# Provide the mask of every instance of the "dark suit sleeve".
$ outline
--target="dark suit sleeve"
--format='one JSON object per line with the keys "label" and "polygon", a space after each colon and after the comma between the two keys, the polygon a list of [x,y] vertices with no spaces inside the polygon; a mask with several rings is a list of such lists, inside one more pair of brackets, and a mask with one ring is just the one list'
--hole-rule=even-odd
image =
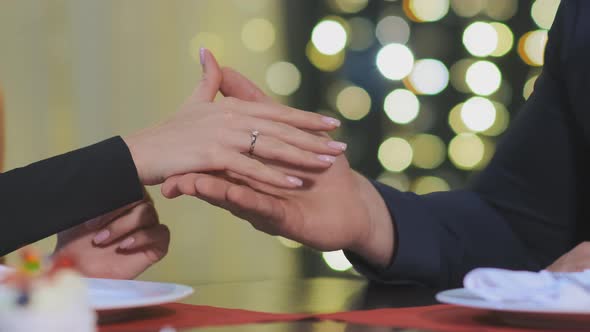
{"label": "dark suit sleeve", "polygon": [[577,128],[571,112],[562,73],[567,55],[564,51],[569,36],[568,25],[575,20],[575,1],[562,1],[547,47],[545,69],[536,84],[535,90],[500,143],[493,159],[469,190],[437,193],[421,196],[410,193],[403,193],[379,183],[374,184],[385,201],[394,222],[396,248],[390,266],[382,270],[374,270],[357,257],[347,253],[359,271],[373,279],[387,282],[408,280],[441,288],[461,286],[464,275],[473,268],[484,266],[514,269],[540,270],[571,248],[575,241],[576,199],[576,178],[581,173],[579,157],[583,153]]}
{"label": "dark suit sleeve", "polygon": [[91,146],[0,174],[0,257],[26,244],[31,243],[95,217],[141,199],[143,195],[143,188],[140,183],[135,166],[125,142],[118,136]]}

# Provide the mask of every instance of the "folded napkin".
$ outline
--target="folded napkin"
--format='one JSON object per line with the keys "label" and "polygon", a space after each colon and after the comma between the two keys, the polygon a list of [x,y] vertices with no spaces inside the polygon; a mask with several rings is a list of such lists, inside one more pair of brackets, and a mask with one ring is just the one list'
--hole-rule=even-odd
{"label": "folded napkin", "polygon": [[566,273],[556,273],[543,270],[539,272],[515,271],[492,268],[478,268],[467,274],[464,279],[465,288],[477,295],[489,301],[509,303],[518,303],[536,305],[541,305],[546,308],[574,310],[590,310],[590,271]]}

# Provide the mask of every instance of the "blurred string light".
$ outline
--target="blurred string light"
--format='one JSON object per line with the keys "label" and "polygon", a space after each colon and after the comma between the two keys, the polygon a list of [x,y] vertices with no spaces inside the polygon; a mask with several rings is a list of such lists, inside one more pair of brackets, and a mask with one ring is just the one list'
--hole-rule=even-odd
{"label": "blurred string light", "polygon": [[448,0],[403,0],[403,9],[406,15],[412,20],[418,22],[432,22],[437,21],[443,18],[448,13],[450,4]]}
{"label": "blurred string light", "polygon": [[467,50],[474,56],[483,57],[490,55],[498,48],[498,34],[491,24],[483,22],[476,22],[471,24],[464,30],[463,37],[463,43]]}
{"label": "blurred string light", "polygon": [[383,76],[391,80],[400,80],[407,76],[412,71],[414,63],[414,56],[408,47],[402,44],[393,43],[385,46],[378,52],[376,62],[379,70]]}
{"label": "blurred string light", "polygon": [[259,12],[268,6],[270,2],[270,0],[250,0],[246,1],[242,0],[233,0],[233,4],[245,12],[254,13]]}
{"label": "blurred string light", "polygon": [[504,105],[500,103],[496,102],[491,102],[494,106],[495,110],[495,120],[491,127],[480,133],[486,136],[497,136],[503,133],[507,128],[510,121],[510,115],[508,111]]}
{"label": "blurred string light", "polygon": [[243,27],[241,35],[242,41],[247,48],[253,51],[260,52],[268,50],[275,42],[275,29],[273,24],[268,20],[260,18],[255,18],[247,22]]}
{"label": "blurred string light", "polygon": [[322,71],[327,72],[332,72],[337,70],[343,65],[345,58],[345,52],[340,52],[334,55],[326,55],[319,52],[312,42],[308,42],[306,49],[306,54],[310,62],[317,68]]}
{"label": "blurred string light", "polygon": [[283,237],[277,236],[278,241],[283,245],[288,248],[295,249],[302,247],[302,243],[301,245],[300,243]]}
{"label": "blurred string light", "polygon": [[418,98],[409,90],[401,89],[396,89],[387,95],[384,101],[384,110],[389,119],[395,123],[400,124],[406,124],[412,122],[418,115],[420,106]]}
{"label": "blurred string light", "polygon": [[[464,110],[465,103],[461,103],[457,105],[449,112],[448,121],[451,128],[455,134],[470,133],[474,133],[479,131],[480,134],[488,136],[497,136],[503,133],[509,125],[510,115],[505,106],[496,102],[492,102],[494,109],[494,119],[492,124],[484,130],[478,130],[488,126],[487,125],[490,121],[492,111],[488,109],[481,112],[486,115],[482,115],[478,114],[478,109],[468,107],[466,113]],[[468,126],[465,122],[471,124]],[[477,118],[481,115],[481,119]],[[477,129],[476,131],[470,127]]]}
{"label": "blurred string light", "polygon": [[296,66],[291,63],[283,61],[272,64],[267,70],[266,75],[266,82],[271,91],[278,95],[287,96],[292,94],[299,88],[301,81],[301,75]]}
{"label": "blurred string light", "polygon": [[311,39],[313,44],[320,53],[327,55],[335,55],[343,50],[347,43],[347,33],[345,28],[339,21],[332,19],[324,19],[317,24],[312,31],[312,37]]}
{"label": "blurred string light", "polygon": [[428,134],[418,134],[409,141],[413,151],[413,155],[412,164],[418,168],[427,169],[434,169],[441,165],[444,161],[446,156],[446,147],[443,141],[439,137]]}
{"label": "blurred string light", "polygon": [[471,170],[476,168],[481,163],[484,158],[484,153],[485,147],[481,138],[474,134],[468,133],[464,133],[458,135],[451,140],[448,150],[449,158],[457,168],[465,170]]}
{"label": "blurred string light", "polygon": [[548,30],[551,26],[553,22],[561,0],[536,0],[533,4],[531,8],[531,15],[534,21],[539,28]]}
{"label": "blurred string light", "polygon": [[493,63],[488,61],[482,60],[483,61],[478,61],[470,65],[466,72],[465,80],[471,91],[478,95],[487,96],[491,95],[499,89],[502,79],[501,73],[497,66]]}
{"label": "blurred string light", "polygon": [[473,17],[477,15],[484,10],[486,6],[487,0],[451,0],[451,6],[454,12],[459,16],[464,17],[469,17],[467,18]]}
{"label": "blurred string light", "polygon": [[542,66],[544,62],[544,52],[548,37],[546,30],[538,30],[534,31],[531,31],[522,36],[519,41],[518,48],[518,52],[522,60],[529,65],[534,66]]}
{"label": "blurred string light", "polygon": [[492,127],[496,119],[496,109],[492,103],[492,102],[485,98],[479,97],[472,97],[464,103],[461,109],[461,118],[466,127],[475,132],[482,132]]}
{"label": "blurred string light", "polygon": [[486,0],[486,6],[484,10],[485,14],[494,20],[505,21],[513,17],[517,13],[518,7],[518,0]]}
{"label": "blurred string light", "polygon": [[449,81],[449,72],[445,65],[441,61],[434,59],[423,59],[415,62],[413,69],[409,76],[407,78],[407,83],[411,90],[412,90],[419,94],[432,95],[440,94],[447,86]]}
{"label": "blurred string light", "polygon": [[342,250],[337,250],[339,251],[323,252],[322,255],[323,259],[330,268],[337,271],[346,271],[350,269],[352,265],[348,260],[344,254]]}
{"label": "blurred string light", "polygon": [[397,137],[390,137],[381,144],[378,150],[378,158],[383,167],[389,171],[394,172],[401,172],[410,166],[413,156],[413,151],[411,146],[405,139]]}
{"label": "blurred string light", "polygon": [[526,101],[534,91],[534,86],[539,76],[540,75],[534,75],[527,80],[523,88],[523,96]]}
{"label": "blurred string light", "polygon": [[377,179],[378,181],[397,189],[401,191],[408,191],[410,187],[410,181],[407,175],[403,173],[393,173],[388,171],[384,171]]}
{"label": "blurred string light", "polygon": [[410,27],[406,21],[402,18],[397,16],[386,16],[379,21],[375,29],[376,36],[379,41],[382,45],[386,45],[391,43],[395,43],[406,44],[410,37]]}
{"label": "blurred string light", "polygon": [[412,185],[411,190],[417,194],[423,195],[428,194],[434,192],[446,191],[450,190],[449,184],[443,179],[439,177],[429,176],[423,176],[425,177],[420,177],[414,181]]}
{"label": "blurred string light", "polygon": [[349,49],[356,51],[366,50],[368,48],[374,43],[375,37],[373,33],[374,25],[371,20],[361,17],[354,17],[347,21],[350,28]]}
{"label": "blurred string light", "polygon": [[371,106],[371,97],[363,88],[356,86],[348,86],[341,90],[336,97],[336,105],[338,110],[342,115],[345,118],[349,120],[359,120],[365,117],[369,113]]}
{"label": "blurred string light", "polygon": [[462,59],[453,64],[450,69],[450,83],[457,91],[465,93],[470,93],[471,91],[466,81],[466,74],[471,65],[477,61],[473,59]]}
{"label": "blurred string light", "polygon": [[497,57],[505,56],[512,48],[514,41],[514,36],[510,28],[506,25],[502,23],[497,22],[493,22],[489,24],[492,26],[496,32],[497,36],[497,45],[494,51],[490,55]]}
{"label": "blurred string light", "polygon": [[339,11],[343,13],[356,13],[364,9],[368,4],[369,0],[329,0],[328,3],[333,9]]}

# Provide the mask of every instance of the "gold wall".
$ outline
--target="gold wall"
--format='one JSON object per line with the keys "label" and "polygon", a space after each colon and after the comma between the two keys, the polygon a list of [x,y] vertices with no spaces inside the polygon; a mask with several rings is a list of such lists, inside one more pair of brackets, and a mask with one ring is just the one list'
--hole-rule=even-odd
{"label": "gold wall", "polygon": [[[175,111],[199,79],[198,47],[202,45],[215,51],[223,64],[235,67],[263,86],[266,68],[273,62],[284,59],[284,44],[281,37],[281,2],[277,0],[124,0],[1,0],[0,5],[0,82],[5,92],[6,103],[7,143],[6,170],[17,167],[116,135],[125,134],[159,121]],[[151,189],[162,219],[172,229],[172,244],[168,257],[143,275],[143,279],[202,283],[213,281],[247,280],[292,277],[298,273],[296,252],[284,247],[274,238],[256,232],[247,224],[218,209],[196,200],[185,198],[170,201],[162,198],[156,186]],[[274,24],[277,38],[272,47],[264,52],[249,51],[241,40],[242,26],[252,18],[266,18]],[[54,244],[52,238],[40,242],[40,247],[49,252]]]}

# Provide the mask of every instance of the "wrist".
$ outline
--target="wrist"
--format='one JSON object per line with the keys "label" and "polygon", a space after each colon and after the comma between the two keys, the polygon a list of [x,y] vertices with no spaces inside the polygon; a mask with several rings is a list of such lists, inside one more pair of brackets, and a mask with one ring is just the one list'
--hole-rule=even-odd
{"label": "wrist", "polygon": [[354,173],[359,185],[361,201],[367,211],[368,219],[366,223],[367,227],[364,237],[355,248],[350,248],[351,251],[367,260],[367,262],[379,268],[386,268],[390,263],[393,255],[394,247],[394,230],[392,217],[382,197],[370,181],[358,173]]}
{"label": "wrist", "polygon": [[140,181],[143,185],[150,185],[149,181],[146,175],[146,162],[144,156],[142,152],[141,143],[140,133],[136,133],[128,136],[122,137],[128,148],[132,159],[137,171],[138,176]]}

